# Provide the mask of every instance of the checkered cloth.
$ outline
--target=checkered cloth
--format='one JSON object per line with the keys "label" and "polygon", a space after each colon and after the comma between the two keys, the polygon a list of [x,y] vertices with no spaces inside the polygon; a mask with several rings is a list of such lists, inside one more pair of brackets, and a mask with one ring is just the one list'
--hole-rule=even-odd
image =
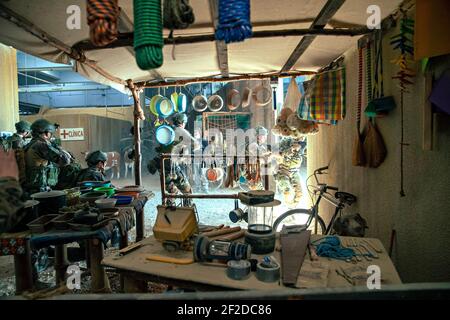
{"label": "checkered cloth", "polygon": [[343,120],[345,116],[345,68],[320,73],[307,83],[304,83],[307,87],[298,107],[298,115],[300,119],[330,124],[336,124],[338,120]]}

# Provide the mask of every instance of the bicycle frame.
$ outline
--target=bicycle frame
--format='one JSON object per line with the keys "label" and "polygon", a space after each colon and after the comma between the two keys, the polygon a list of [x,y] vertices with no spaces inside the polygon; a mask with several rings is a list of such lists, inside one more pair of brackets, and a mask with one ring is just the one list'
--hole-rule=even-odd
{"label": "bicycle frame", "polygon": [[327,184],[319,183],[317,176],[317,174],[322,174],[322,171],[328,169],[327,167],[323,167],[318,169],[314,171],[314,176],[318,186],[313,191],[314,195],[318,195],[317,199],[315,203],[311,209],[311,214],[307,222],[308,228],[311,223],[313,218],[315,218],[314,232],[317,234],[317,229],[319,213],[319,205],[322,199],[322,198],[331,204],[336,208],[334,213],[329,223],[326,227],[325,234],[328,235],[333,225],[336,218],[339,213],[345,206],[342,202],[338,200],[328,193],[328,189],[338,191],[337,187],[328,186]]}

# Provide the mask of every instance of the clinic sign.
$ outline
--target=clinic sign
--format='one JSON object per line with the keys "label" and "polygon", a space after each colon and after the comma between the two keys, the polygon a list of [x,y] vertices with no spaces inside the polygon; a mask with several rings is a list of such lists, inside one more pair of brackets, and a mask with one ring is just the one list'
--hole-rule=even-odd
{"label": "clinic sign", "polygon": [[60,131],[60,137],[61,141],[81,141],[85,139],[84,130],[84,128],[61,128]]}

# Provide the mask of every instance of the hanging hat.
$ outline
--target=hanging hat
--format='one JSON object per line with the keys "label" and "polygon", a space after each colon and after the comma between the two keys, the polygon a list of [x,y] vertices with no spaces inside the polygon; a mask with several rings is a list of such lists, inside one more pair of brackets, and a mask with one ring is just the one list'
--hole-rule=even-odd
{"label": "hanging hat", "polygon": [[198,112],[202,112],[206,110],[208,106],[207,98],[205,96],[201,95],[196,95],[192,101],[192,106],[194,110]]}
{"label": "hanging hat", "polygon": [[209,110],[213,112],[217,112],[221,110],[224,104],[223,99],[218,95],[211,95],[208,99],[207,101]]}
{"label": "hanging hat", "polygon": [[241,97],[239,91],[235,89],[233,89],[229,91],[227,95],[227,105],[229,110],[232,111],[236,110],[240,105],[241,103]]}

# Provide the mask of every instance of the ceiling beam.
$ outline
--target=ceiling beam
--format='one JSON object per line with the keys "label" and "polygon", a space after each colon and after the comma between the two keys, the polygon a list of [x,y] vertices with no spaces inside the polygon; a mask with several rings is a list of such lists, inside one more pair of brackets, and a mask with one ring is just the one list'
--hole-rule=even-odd
{"label": "ceiling beam", "polygon": [[[222,77],[229,77],[228,56],[227,44],[223,41],[216,40],[215,42],[218,64],[219,68]],[[209,0],[210,12],[213,23],[214,29],[217,29],[218,25],[219,17],[218,6],[218,2],[215,0]]]}
{"label": "ceiling beam", "polygon": [[[327,24],[345,2],[345,0],[328,0],[310,27],[311,30],[323,30]],[[281,72],[286,72],[290,70],[296,63],[299,59],[305,52],[312,43],[316,37],[316,35],[307,35],[302,38],[297,46],[291,54],[287,61],[281,70]]]}
{"label": "ceiling beam", "polygon": [[[343,36],[350,37],[363,35],[373,32],[365,27],[359,27],[357,28],[345,28],[323,29],[297,29],[275,30],[270,30],[254,31],[251,38],[270,38],[294,36]],[[116,48],[120,47],[133,46],[133,33],[122,33],[118,35],[118,39],[112,43],[106,46],[100,48],[95,46],[88,40],[83,40],[75,44],[73,48],[80,51],[86,51],[106,49]],[[214,34],[201,34],[203,35],[181,36],[176,36],[172,38],[164,38],[164,44],[187,44],[216,41]]]}
{"label": "ceiling beam", "polygon": [[17,89],[19,93],[29,93],[52,92],[75,91],[86,91],[107,90],[111,87],[93,83],[95,84],[89,84],[83,85],[79,84],[75,85],[55,85],[57,84],[50,85],[44,84],[46,85],[39,85],[21,86]]}

